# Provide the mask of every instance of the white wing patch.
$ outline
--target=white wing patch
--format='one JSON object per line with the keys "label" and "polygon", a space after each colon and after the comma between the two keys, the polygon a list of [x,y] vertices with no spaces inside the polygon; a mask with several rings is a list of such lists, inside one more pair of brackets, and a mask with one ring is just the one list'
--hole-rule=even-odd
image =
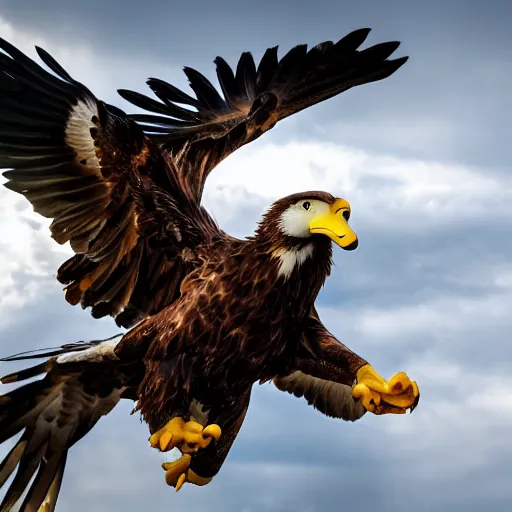
{"label": "white wing patch", "polygon": [[95,127],[92,118],[99,115],[97,106],[92,100],[80,101],[72,108],[66,125],[65,134],[66,143],[77,153],[77,163],[82,163],[85,167],[89,167],[93,172],[98,173],[100,165],[96,152],[93,139],[90,133],[90,129]]}
{"label": "white wing patch", "polygon": [[120,335],[116,337],[102,342],[88,349],[78,352],[69,352],[58,356],[57,361],[58,364],[80,362],[100,362],[106,359],[117,360],[118,358],[114,352],[115,348],[124,335]]}
{"label": "white wing patch", "polygon": [[312,244],[309,244],[298,250],[288,249],[279,249],[273,252],[273,256],[280,260],[279,268],[278,272],[280,276],[288,278],[296,267],[300,267],[306,260],[308,258],[312,256],[314,248]]}

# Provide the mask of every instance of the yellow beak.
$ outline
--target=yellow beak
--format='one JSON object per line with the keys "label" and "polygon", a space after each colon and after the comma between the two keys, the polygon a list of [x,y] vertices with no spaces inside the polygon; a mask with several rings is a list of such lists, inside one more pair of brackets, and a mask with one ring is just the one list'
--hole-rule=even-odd
{"label": "yellow beak", "polygon": [[345,250],[353,250],[357,247],[358,243],[357,235],[352,230],[349,226],[345,217],[350,211],[350,206],[348,202],[342,199],[337,199],[331,207],[329,213],[315,217],[310,223],[310,233],[315,234],[322,234],[326,235],[337,244]]}

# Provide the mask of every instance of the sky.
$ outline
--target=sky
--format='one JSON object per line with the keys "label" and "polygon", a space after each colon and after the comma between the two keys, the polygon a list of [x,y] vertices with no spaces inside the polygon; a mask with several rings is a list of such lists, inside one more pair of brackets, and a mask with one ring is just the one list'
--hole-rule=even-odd
{"label": "sky", "polygon": [[[390,79],[359,87],[288,119],[223,162],[207,181],[204,203],[222,227],[237,237],[251,235],[264,210],[277,198],[301,190],[322,189],[347,199],[352,205],[351,225],[360,238],[355,252],[335,251],[335,267],[318,299],[317,305],[326,327],[387,377],[403,369],[420,385],[421,402],[412,415],[379,417],[369,414],[352,424],[324,417],[304,402],[269,385],[256,386],[244,425],[219,475],[206,487],[187,485],[177,494],[165,484],[160,464],[166,457],[149,448],[147,427],[131,410],[132,403],[122,403],[70,451],[57,511],[131,511],[164,509],[239,512],[277,512],[345,509],[358,511],[475,512],[507,508],[512,500],[510,431],[512,420],[512,261],[512,178],[509,171],[512,62],[509,23],[512,4],[504,2],[450,1],[338,2],[262,1],[244,5],[239,2],[136,2],[3,0],[0,4],[0,35],[34,57],[34,45],[42,46],[101,99],[131,110],[115,91],[121,87],[149,93],[144,81],[154,75],[186,89],[182,66],[189,65],[215,79],[213,60],[219,54],[232,64],[247,49],[258,59],[266,48],[278,44],[281,55],[296,44],[335,40],[360,27],[373,28],[365,46],[392,39],[403,42],[396,55],[409,55],[409,61]],[[87,312],[66,304],[55,271],[71,252],[50,239],[47,221],[35,215],[22,196],[0,189],[0,351],[2,355],[79,340],[110,336],[119,331],[111,319],[93,320]],[[2,362],[0,374],[10,373],[16,365]],[[6,454],[12,443],[0,446],[0,457]]]}

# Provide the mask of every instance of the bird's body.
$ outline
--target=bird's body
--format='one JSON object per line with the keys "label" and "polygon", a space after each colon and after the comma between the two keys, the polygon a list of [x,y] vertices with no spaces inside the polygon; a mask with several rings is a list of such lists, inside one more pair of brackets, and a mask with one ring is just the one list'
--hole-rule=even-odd
{"label": "bird's body", "polygon": [[[303,346],[302,335],[316,297],[330,269],[331,249],[329,241],[320,238],[301,247],[287,248],[273,245],[256,237],[247,241],[224,241],[202,249],[204,254],[199,253],[200,264],[182,281],[180,297],[172,306],[138,325],[123,341],[119,350],[122,358],[123,344],[140,344],[139,333],[145,333],[148,345],[146,355],[147,369],[142,388],[141,410],[151,427],[162,426],[157,418],[165,418],[168,410],[187,412],[193,398],[209,407],[223,402],[230,395],[237,398],[257,381],[270,380],[277,375],[286,375],[294,368],[294,364],[307,347]],[[293,254],[302,251],[308,254],[302,263],[295,263],[290,275],[283,273],[281,266],[287,252]]]}
{"label": "bird's body", "polygon": [[277,61],[277,48],[268,49],[257,68],[249,53],[242,54],[235,73],[220,57],[215,62],[224,97],[196,70],[185,68],[196,99],[157,78],[147,81],[161,102],[130,91],[119,91],[124,98],[154,114],[129,115],[99,100],[43,50],[37,52],[53,73],[46,71],[7,42],[0,39],[0,168],[6,168],[6,187],[25,196],[39,214],[51,219],[51,236],[60,244],[69,243],[75,254],[61,265],[57,273],[68,303],[90,309],[95,318],[110,316],[129,332],[114,339],[66,344],[58,349],[10,357],[5,361],[47,357],[44,362],[4,377],[1,382],[18,382],[45,375],[0,397],[0,442],[24,432],[0,466],[0,488],[17,468],[17,472],[0,506],[0,512],[9,512],[30,484],[21,511],[54,510],[69,449],[123,398],[133,400],[149,427],[151,445],[165,451],[177,446],[183,454],[179,461],[165,465],[167,483],[179,489],[185,481],[206,485],[220,469],[244,420],[254,382],[273,381],[278,389],[303,397],[325,415],[355,422],[369,410],[377,414],[402,413],[417,406],[418,388],[402,371],[386,383],[365,360],[337,340],[323,325],[314,306],[317,296],[330,272],[333,243],[349,251],[357,247],[357,237],[348,224],[351,211],[349,203],[326,192],[301,192],[278,200],[270,206],[253,235],[242,240],[223,232],[200,203],[207,175],[229,154],[271,129],[279,120],[358,85],[388,78],[408,59],[387,60],[399,43],[383,43],[358,51],[369,30],[354,31],[336,43],[324,42],[308,51],[302,44]]}

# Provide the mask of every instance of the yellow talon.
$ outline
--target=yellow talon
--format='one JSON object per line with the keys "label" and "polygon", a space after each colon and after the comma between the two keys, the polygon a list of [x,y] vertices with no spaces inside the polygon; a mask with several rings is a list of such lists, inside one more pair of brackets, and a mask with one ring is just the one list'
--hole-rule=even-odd
{"label": "yellow talon", "polygon": [[181,417],[176,417],[171,420],[161,429],[152,435],[149,440],[152,447],[157,448],[164,452],[178,447],[182,453],[196,453],[199,449],[206,448],[212,440],[218,440],[221,435],[221,428],[217,425],[213,424],[206,427],[195,421],[191,421],[185,422]]}
{"label": "yellow talon", "polygon": [[212,424],[205,427],[199,423],[193,420],[185,422],[183,418],[175,417],[168,422],[163,428],[152,434],[149,440],[152,447],[157,448],[164,452],[177,447],[182,453],[182,457],[174,462],[161,464],[166,473],[165,477],[167,485],[175,487],[176,491],[180,490],[185,482],[189,482],[199,486],[205,485],[211,481],[213,477],[202,477],[190,469],[190,466],[192,458],[191,454],[195,453],[200,449],[206,448],[213,440],[216,441],[221,437],[222,432],[220,427],[216,424]]}
{"label": "yellow talon", "polygon": [[407,390],[411,386],[411,382],[408,376],[403,372],[398,372],[388,381],[387,385],[389,394],[399,394]]}
{"label": "yellow talon", "polygon": [[178,479],[178,480],[175,487],[176,492],[178,492],[181,488],[184,483],[185,483],[186,479],[186,474],[184,473],[182,473]]}
{"label": "yellow talon", "polygon": [[198,486],[203,486],[209,483],[214,477],[202,477],[198,475],[190,469],[191,459],[191,455],[185,454],[179,459],[170,463],[163,463],[162,467],[166,472],[165,478],[166,482],[169,486],[175,487],[176,492],[180,490],[184,483],[188,482]]}
{"label": "yellow talon", "polygon": [[215,424],[211,424],[204,428],[203,433],[202,431],[203,437],[210,437],[216,440],[218,440],[221,436],[221,430],[219,426]]}
{"label": "yellow talon", "polygon": [[406,409],[410,407],[414,401],[415,397],[412,385],[405,391],[399,395],[382,395],[381,399],[388,404]]}
{"label": "yellow talon", "polygon": [[356,377],[357,383],[353,388],[352,394],[354,398],[360,400],[361,403],[367,410],[376,414],[384,414],[389,413],[400,414],[404,413],[406,409],[414,409],[419,399],[419,390],[416,382],[410,380],[405,372],[397,372],[388,382],[382,377],[368,364],[358,370]]}
{"label": "yellow talon", "polygon": [[188,454],[184,454],[181,458],[173,462],[169,463],[163,463],[162,467],[166,472],[165,478],[168,485],[172,486],[176,486],[179,479],[181,475],[185,473],[188,469],[190,465],[191,461],[191,456]]}
{"label": "yellow talon", "polygon": [[373,412],[376,406],[380,404],[380,395],[375,391],[371,389],[365,384],[360,383],[355,386],[352,393],[354,398],[359,399],[364,407],[371,412]]}
{"label": "yellow talon", "polygon": [[170,432],[164,432],[160,438],[159,442],[160,450],[163,451],[168,451],[168,447],[170,446],[172,442],[173,436]]}

